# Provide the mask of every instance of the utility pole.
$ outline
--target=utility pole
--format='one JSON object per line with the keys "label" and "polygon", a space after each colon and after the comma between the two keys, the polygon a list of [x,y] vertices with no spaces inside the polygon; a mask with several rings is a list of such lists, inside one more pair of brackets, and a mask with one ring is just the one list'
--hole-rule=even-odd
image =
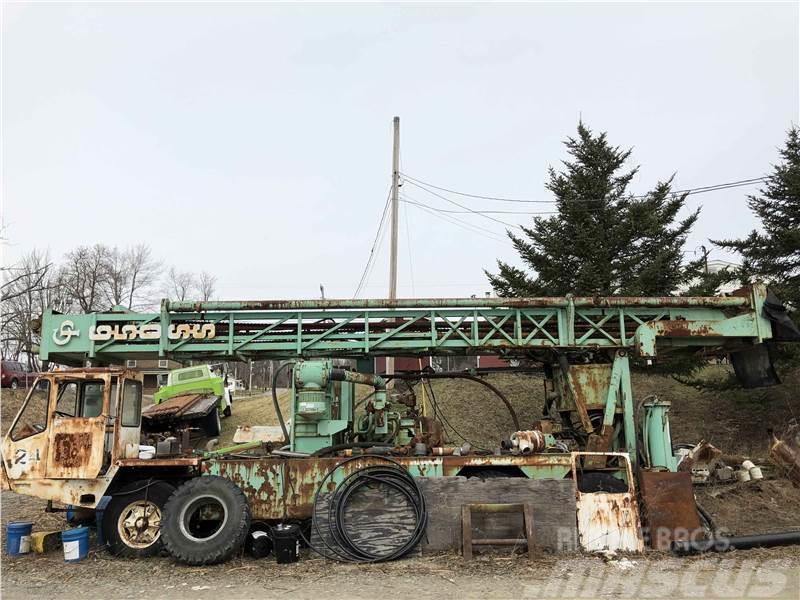
{"label": "utility pole", "polygon": [[[393,144],[392,167],[391,212],[391,234],[390,267],[389,299],[394,300],[397,296],[397,262],[398,228],[399,160],[400,138],[400,119],[396,115],[393,120]],[[394,374],[394,357],[387,357],[386,362],[386,373],[390,375]]]}

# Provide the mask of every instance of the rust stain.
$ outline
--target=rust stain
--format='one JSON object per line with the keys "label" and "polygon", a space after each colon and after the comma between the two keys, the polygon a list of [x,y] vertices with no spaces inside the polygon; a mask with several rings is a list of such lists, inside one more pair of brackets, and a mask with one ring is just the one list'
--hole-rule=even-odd
{"label": "rust stain", "polygon": [[665,321],[659,321],[659,327],[661,331],[661,335],[667,337],[707,337],[717,335],[708,323],[698,324],[694,321],[689,321],[681,319],[675,320]]}
{"label": "rust stain", "polygon": [[82,466],[89,462],[91,451],[91,445],[92,437],[91,433],[85,432],[80,433],[56,433],[54,437],[54,462],[58,465],[67,468],[74,468]]}

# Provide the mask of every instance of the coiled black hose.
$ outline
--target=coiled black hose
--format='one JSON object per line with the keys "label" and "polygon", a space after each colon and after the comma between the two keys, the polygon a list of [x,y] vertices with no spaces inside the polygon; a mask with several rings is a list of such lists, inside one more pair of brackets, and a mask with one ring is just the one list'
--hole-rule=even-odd
{"label": "coiled black hose", "polygon": [[[427,522],[427,510],[424,497],[416,481],[401,464],[391,458],[380,456],[369,456],[370,462],[381,461],[388,464],[374,464],[354,471],[345,477],[332,493],[328,493],[328,480],[333,480],[334,473],[350,462],[366,458],[358,456],[343,460],[323,478],[315,495],[312,525],[322,545],[316,547],[306,540],[307,545],[321,555],[343,562],[366,563],[381,562],[398,559],[412,550],[420,541],[425,533]],[[397,529],[387,535],[381,535],[380,547],[362,542],[354,538],[353,533],[358,531],[359,522],[346,522],[345,516],[348,506],[360,489],[377,485],[399,492],[413,512],[415,524],[409,535]],[[324,526],[320,522],[320,512],[327,517]],[[323,491],[328,495],[322,498]]]}

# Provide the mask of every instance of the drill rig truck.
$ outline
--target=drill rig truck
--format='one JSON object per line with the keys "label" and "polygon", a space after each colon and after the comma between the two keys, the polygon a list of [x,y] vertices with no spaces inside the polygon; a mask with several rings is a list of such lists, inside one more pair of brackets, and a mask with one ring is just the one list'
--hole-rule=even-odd
{"label": "drill rig truck", "polygon": [[[576,496],[600,492],[621,497],[627,508],[614,515],[618,526],[633,531],[631,550],[642,550],[634,473],[676,470],[669,430],[668,403],[653,399],[637,409],[631,386],[631,362],[647,365],[679,353],[729,356],[745,386],[776,383],[766,344],[795,337],[781,305],[759,284],[728,297],[576,297],[380,300],[280,300],[221,302],[162,301],[160,312],[68,314],[47,311],[42,318],[41,360],[74,367],[42,373],[2,443],[3,487],[50,501],[91,509],[105,496],[111,499],[103,518],[112,552],[129,556],[146,556],[165,548],[182,563],[205,564],[225,560],[241,547],[252,519],[272,523],[310,519],[321,488],[332,490],[356,471],[389,461],[417,479],[478,475],[487,470],[515,478],[574,480]],[[256,441],[199,452],[173,431],[142,434],[142,377],[136,372],[113,365],[146,358],[204,361],[276,359],[291,361],[291,411],[284,441]],[[436,356],[481,354],[535,361],[543,366],[546,396],[542,418],[534,423],[516,423],[505,447],[489,452],[449,445],[440,423],[413,401],[392,392],[391,377],[337,365],[335,359],[356,359],[358,365],[378,356]],[[142,443],[155,445],[155,457],[139,458]],[[371,393],[359,407],[355,386],[366,386]]]}

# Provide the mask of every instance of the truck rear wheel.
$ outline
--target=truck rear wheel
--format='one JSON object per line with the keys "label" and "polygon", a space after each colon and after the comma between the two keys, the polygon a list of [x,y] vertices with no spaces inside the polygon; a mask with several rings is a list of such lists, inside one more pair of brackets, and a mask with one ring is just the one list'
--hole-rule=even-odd
{"label": "truck rear wheel", "polygon": [[218,407],[215,406],[203,419],[202,427],[207,437],[215,437],[220,435],[221,429],[221,421]]}
{"label": "truck rear wheel", "polygon": [[249,506],[242,490],[230,480],[215,476],[202,476],[188,481],[179,487],[164,507],[162,530],[163,542],[166,549],[178,562],[191,565],[208,565],[226,561],[242,548],[248,533],[251,521]]}
{"label": "truck rear wheel", "polygon": [[161,526],[164,506],[175,489],[172,485],[162,481],[137,481],[116,493],[103,514],[103,531],[111,553],[119,556],[132,557],[144,557],[156,554],[162,549]]}

